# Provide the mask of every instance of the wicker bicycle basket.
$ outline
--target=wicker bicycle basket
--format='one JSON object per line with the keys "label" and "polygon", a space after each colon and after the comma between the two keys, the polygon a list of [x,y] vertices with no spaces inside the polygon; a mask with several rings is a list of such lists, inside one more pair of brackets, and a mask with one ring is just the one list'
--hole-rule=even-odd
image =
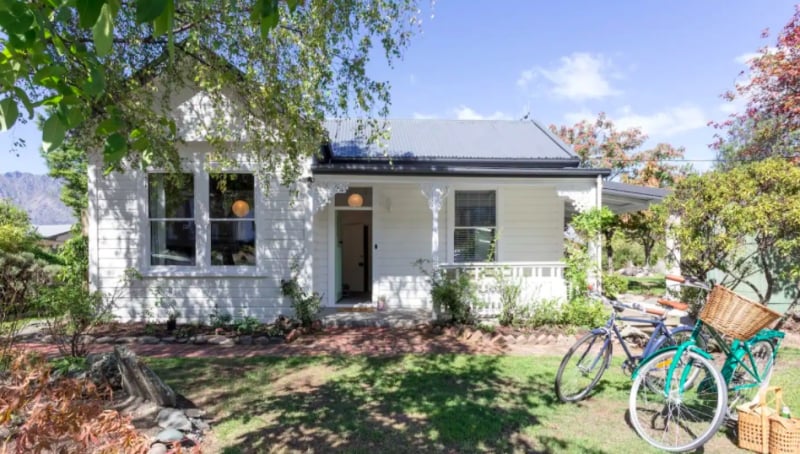
{"label": "wicker bicycle basket", "polygon": [[709,294],[706,302],[699,314],[699,319],[722,334],[741,340],[748,339],[780,317],[780,313],[774,311],[762,305],[749,300],[718,284]]}

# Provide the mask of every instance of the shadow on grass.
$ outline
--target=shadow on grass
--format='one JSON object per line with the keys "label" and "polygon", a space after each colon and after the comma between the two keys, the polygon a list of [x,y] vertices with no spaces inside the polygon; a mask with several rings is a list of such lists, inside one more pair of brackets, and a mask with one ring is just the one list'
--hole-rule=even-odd
{"label": "shadow on grass", "polygon": [[[221,415],[213,424],[230,428],[230,434],[221,437],[225,454],[275,451],[329,451],[367,452],[452,451],[462,452],[522,450],[528,452],[559,452],[569,441],[550,437],[534,443],[521,432],[524,428],[540,424],[540,414],[550,412],[556,403],[552,388],[553,373],[537,368],[515,375],[503,370],[500,356],[437,355],[433,356],[256,358],[243,360],[207,360],[204,367],[193,368],[190,360],[160,361],[156,370],[167,381],[186,394],[185,387],[219,389],[205,404]],[[273,389],[271,385],[288,376],[295,381],[283,389]],[[329,376],[314,380],[303,374],[313,374],[315,368],[324,368]]]}

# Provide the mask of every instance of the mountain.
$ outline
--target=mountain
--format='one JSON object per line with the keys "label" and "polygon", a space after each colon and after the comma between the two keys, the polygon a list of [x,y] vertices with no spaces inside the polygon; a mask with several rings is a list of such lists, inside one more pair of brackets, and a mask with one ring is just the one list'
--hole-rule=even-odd
{"label": "mountain", "polygon": [[70,224],[76,222],[72,212],[60,199],[61,181],[45,175],[36,175],[28,173],[14,172],[0,174],[0,198],[8,198],[16,205],[27,211],[33,224],[37,225],[60,224]]}

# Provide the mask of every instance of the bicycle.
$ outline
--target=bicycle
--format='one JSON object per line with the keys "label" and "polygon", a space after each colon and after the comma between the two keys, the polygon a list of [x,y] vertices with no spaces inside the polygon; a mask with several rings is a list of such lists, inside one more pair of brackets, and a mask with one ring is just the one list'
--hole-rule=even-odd
{"label": "bicycle", "polygon": [[[604,296],[598,292],[593,292],[589,295],[600,300],[614,309],[603,327],[594,328],[575,343],[563,357],[555,378],[555,390],[558,397],[562,402],[575,402],[585,399],[599,382],[609,365],[613,350],[613,335],[617,338],[626,356],[621,368],[631,374],[642,359],[667,346],[680,344],[691,336],[692,326],[681,325],[671,330],[664,323],[671,309],[688,310],[688,305],[680,302],[664,300],[658,300],[664,308],[627,304]],[[623,339],[616,321],[651,324],[653,331],[640,355],[633,355]],[[646,318],[617,315],[627,309],[633,310],[654,316]]]}
{"label": "bicycle", "polygon": [[[784,336],[782,332],[764,328],[781,315],[760,305],[758,311],[769,311],[759,321],[741,322],[739,326],[719,324],[713,311],[723,305],[729,310],[733,307],[730,302],[718,303],[729,290],[719,286],[712,287],[696,279],[670,276],[669,279],[710,292],[689,339],[677,346],[669,347],[644,360],[633,374],[634,380],[629,401],[629,416],[635,431],[648,443],[665,451],[676,452],[690,451],[699,448],[717,432],[726,418],[735,418],[736,407],[768,385],[780,344]],[[700,346],[697,341],[704,332],[708,333],[725,357],[722,369],[717,369],[706,345]],[[729,343],[722,335],[734,338]],[[657,388],[652,383],[660,383]]]}

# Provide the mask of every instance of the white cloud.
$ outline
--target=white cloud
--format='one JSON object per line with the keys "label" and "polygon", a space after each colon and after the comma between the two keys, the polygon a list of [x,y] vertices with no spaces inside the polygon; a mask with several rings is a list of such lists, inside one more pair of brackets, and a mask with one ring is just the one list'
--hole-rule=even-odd
{"label": "white cloud", "polygon": [[412,119],[422,119],[420,120],[429,119],[434,119],[438,118],[438,116],[433,114],[428,114],[424,113],[414,112],[412,117],[414,118]]}
{"label": "white cloud", "polygon": [[734,61],[740,64],[746,65],[747,64],[752,60],[757,57],[761,55],[760,53],[756,52],[748,52],[750,53],[745,53],[738,56],[734,58]]}
{"label": "white cloud", "polygon": [[[632,128],[640,128],[646,135],[663,137],[705,127],[709,121],[703,109],[693,105],[683,105],[665,109],[651,114],[641,114],[634,112],[630,106],[625,106],[612,113],[607,114],[608,118],[612,120],[616,127],[621,130]],[[585,120],[591,121],[597,118],[598,113],[583,109],[579,111],[564,114],[565,124],[572,125]]]}
{"label": "white cloud", "polygon": [[639,126],[646,134],[653,136],[668,136],[705,127],[709,119],[701,108],[693,105],[683,105],[667,109],[647,115],[635,113],[629,106],[623,107],[612,119],[620,129],[626,129]]}
{"label": "white cloud", "polygon": [[471,108],[462,105],[452,111],[458,120],[509,120],[513,118],[511,115],[498,111],[488,115],[484,115],[477,112]]}
{"label": "white cloud", "polygon": [[539,67],[535,67],[522,71],[517,81],[517,86],[527,91],[537,91],[542,88],[533,86],[539,78],[544,79],[546,89],[554,96],[575,101],[580,101],[592,99],[600,99],[621,94],[621,91],[611,86],[610,78],[620,78],[611,60],[601,54],[594,54],[582,52],[576,52],[560,58],[560,66],[548,69]]}

